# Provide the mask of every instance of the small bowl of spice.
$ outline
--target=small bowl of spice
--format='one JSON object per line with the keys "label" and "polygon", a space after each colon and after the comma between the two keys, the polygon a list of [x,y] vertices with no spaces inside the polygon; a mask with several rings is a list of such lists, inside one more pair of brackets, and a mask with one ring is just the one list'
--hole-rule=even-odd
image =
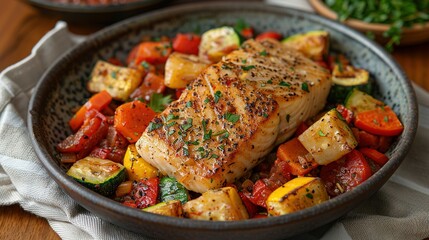
{"label": "small bowl of spice", "polygon": [[349,26],[362,32],[371,38],[384,45],[388,50],[392,50],[395,45],[411,45],[421,43],[429,40],[429,0],[399,0],[395,1],[385,0],[380,0],[376,1],[370,0],[309,0],[309,2],[317,13],[325,17],[338,20]]}

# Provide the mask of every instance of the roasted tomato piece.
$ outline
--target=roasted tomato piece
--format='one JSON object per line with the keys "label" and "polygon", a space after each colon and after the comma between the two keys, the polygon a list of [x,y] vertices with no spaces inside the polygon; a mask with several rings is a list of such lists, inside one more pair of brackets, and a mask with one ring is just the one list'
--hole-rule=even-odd
{"label": "roasted tomato piece", "polygon": [[320,176],[325,183],[326,188],[329,195],[333,197],[339,195],[343,193],[351,190],[366,180],[372,175],[372,171],[368,163],[363,155],[358,150],[353,150],[352,152],[348,153],[345,157],[341,159],[324,166],[321,169]]}

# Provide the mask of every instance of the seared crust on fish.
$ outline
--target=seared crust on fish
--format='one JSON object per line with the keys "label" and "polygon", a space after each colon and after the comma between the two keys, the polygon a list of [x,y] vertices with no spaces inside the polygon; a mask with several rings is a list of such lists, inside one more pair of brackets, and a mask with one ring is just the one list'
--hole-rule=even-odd
{"label": "seared crust on fish", "polygon": [[240,49],[228,55],[221,61],[208,67],[196,80],[191,83],[178,100],[173,103],[153,120],[136,144],[139,153],[147,162],[156,167],[164,174],[174,177],[188,189],[197,192],[201,192],[225,186],[233,182],[255,166],[277,145],[292,135],[299,123],[314,115],[323,108],[331,85],[329,72],[297,52],[287,48],[275,40],[266,40],[262,42],[247,40]]}

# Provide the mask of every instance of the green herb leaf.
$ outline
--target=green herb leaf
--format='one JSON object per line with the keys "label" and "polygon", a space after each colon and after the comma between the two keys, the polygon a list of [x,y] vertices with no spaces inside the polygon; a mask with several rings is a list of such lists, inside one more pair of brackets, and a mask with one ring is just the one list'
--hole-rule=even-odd
{"label": "green herb leaf", "polygon": [[259,53],[261,56],[266,56],[269,54],[265,51],[267,50],[264,50]]}
{"label": "green herb leaf", "polygon": [[192,118],[188,118],[185,122],[185,123],[180,126],[181,130],[185,132],[186,131],[193,126],[193,120]]}
{"label": "green herb leaf", "polygon": [[305,196],[310,199],[313,199],[313,195],[311,193],[307,193]]}
{"label": "green herb leaf", "polygon": [[253,65],[249,65],[247,66],[241,66],[241,69],[247,71],[256,67]]}
{"label": "green herb leaf", "polygon": [[278,84],[281,86],[284,86],[289,87],[292,85],[286,82],[282,81]]}
{"label": "green herb leaf", "polygon": [[161,94],[155,93],[153,93],[150,100],[149,105],[150,108],[154,111],[158,113],[163,111],[172,101],[171,95],[167,95],[165,96]]}
{"label": "green herb leaf", "polygon": [[148,131],[149,133],[153,131],[162,127],[164,125],[161,123],[150,122],[148,126]]}
{"label": "green herb leaf", "polygon": [[216,91],[214,95],[214,102],[217,103],[218,103],[219,99],[221,98],[222,94],[220,91]]}
{"label": "green herb leaf", "polygon": [[187,101],[186,103],[186,107],[189,107],[187,108],[192,107],[192,101]]}
{"label": "green herb leaf", "polygon": [[224,119],[225,119],[230,122],[232,123],[236,123],[238,120],[239,122],[240,116],[236,114],[233,114],[228,112],[224,114]]}
{"label": "green herb leaf", "polygon": [[324,137],[326,136],[325,132],[324,134],[322,130],[319,130],[318,132],[319,136]]}
{"label": "green herb leaf", "polygon": [[311,92],[309,90],[308,84],[305,82],[303,82],[301,87],[302,89],[303,90],[307,92]]}

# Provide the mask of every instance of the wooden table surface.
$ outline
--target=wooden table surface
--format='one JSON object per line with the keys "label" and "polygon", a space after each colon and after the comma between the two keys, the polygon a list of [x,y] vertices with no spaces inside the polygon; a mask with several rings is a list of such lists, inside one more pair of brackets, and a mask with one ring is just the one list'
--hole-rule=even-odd
{"label": "wooden table surface", "polygon": [[[0,16],[0,71],[12,64],[28,56],[32,48],[44,34],[54,27],[59,18],[43,14],[19,1],[13,0],[2,1],[2,8]],[[36,216],[23,210],[19,205],[0,206],[0,239],[59,239],[59,237],[51,228],[45,219]],[[429,54],[429,42],[423,44],[412,46],[397,48],[393,54],[394,57],[403,68],[409,77],[416,83],[429,91],[429,62],[427,58]],[[70,31],[79,34],[89,34],[100,29],[102,26],[87,26],[75,24],[69,24]]]}

